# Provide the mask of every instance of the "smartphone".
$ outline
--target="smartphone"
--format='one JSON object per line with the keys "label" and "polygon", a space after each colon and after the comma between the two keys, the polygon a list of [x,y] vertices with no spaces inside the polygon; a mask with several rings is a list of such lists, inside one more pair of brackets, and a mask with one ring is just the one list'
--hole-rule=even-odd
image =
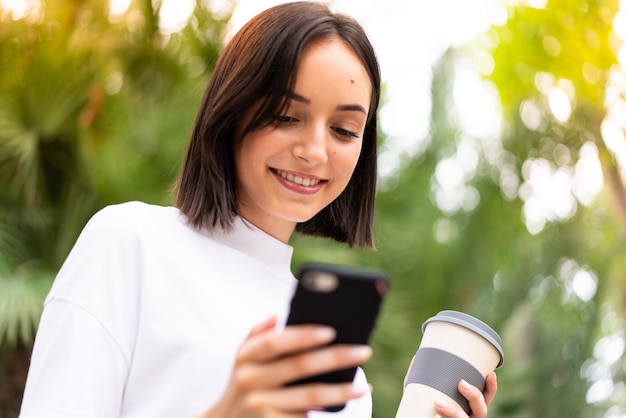
{"label": "smartphone", "polygon": [[[336,330],[336,338],[330,344],[367,344],[374,329],[381,306],[389,287],[388,278],[381,272],[354,266],[309,262],[302,265],[297,273],[298,283],[292,300],[286,325],[307,324],[321,324],[331,326]],[[298,380],[288,385],[293,385],[317,382],[331,383],[352,382],[358,367],[352,367]],[[345,404],[326,408],[327,411],[337,411],[344,409]]]}

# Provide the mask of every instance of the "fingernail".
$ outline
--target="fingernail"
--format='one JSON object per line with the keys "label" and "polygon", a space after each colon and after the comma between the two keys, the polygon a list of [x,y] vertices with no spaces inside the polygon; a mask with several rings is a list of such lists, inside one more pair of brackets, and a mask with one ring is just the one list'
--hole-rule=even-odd
{"label": "fingernail", "polygon": [[351,384],[350,391],[352,395],[359,397],[364,395],[369,392],[368,391],[369,387],[366,385]]}
{"label": "fingernail", "polygon": [[372,392],[372,388],[371,384],[365,384],[367,383],[361,381],[357,381],[352,384],[352,388],[353,392],[359,395],[361,395]]}
{"label": "fingernail", "polygon": [[354,358],[360,359],[369,358],[372,354],[372,348],[366,345],[362,345],[364,346],[356,346],[351,348],[350,351],[350,355]]}
{"label": "fingernail", "polygon": [[315,335],[317,339],[325,341],[329,341],[335,338],[336,334],[336,332],[334,328],[330,327],[320,327],[315,330]]}
{"label": "fingernail", "polygon": [[436,399],[435,402],[436,406],[440,409],[446,410],[449,406],[448,402],[445,401],[441,399]]}
{"label": "fingernail", "polygon": [[468,391],[472,389],[471,385],[469,383],[462,379],[461,382],[461,386],[462,384],[463,389],[468,390]]}

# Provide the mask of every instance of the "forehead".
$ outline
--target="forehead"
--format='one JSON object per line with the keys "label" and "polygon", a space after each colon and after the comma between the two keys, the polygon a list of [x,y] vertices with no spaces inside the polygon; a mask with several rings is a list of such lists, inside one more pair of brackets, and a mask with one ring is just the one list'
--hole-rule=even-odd
{"label": "forehead", "polygon": [[311,41],[304,49],[302,53],[296,75],[295,93],[304,95],[311,94],[321,94],[323,89],[324,94],[333,93],[338,99],[356,101],[368,110],[372,92],[372,83],[366,69],[358,56],[344,41],[335,38]]}

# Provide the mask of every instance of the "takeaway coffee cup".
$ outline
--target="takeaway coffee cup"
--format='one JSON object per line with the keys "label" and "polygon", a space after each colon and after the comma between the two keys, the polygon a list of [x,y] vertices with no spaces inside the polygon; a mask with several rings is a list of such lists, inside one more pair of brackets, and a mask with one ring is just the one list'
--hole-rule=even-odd
{"label": "takeaway coffee cup", "polygon": [[404,392],[395,418],[432,418],[436,415],[435,400],[440,399],[459,404],[469,416],[470,410],[468,402],[458,391],[458,384],[462,379],[484,391],[486,376],[504,363],[504,359],[501,339],[495,331],[483,322],[467,314],[455,311],[445,310],[425,321],[422,327],[423,336],[419,347],[412,361],[406,378]]}

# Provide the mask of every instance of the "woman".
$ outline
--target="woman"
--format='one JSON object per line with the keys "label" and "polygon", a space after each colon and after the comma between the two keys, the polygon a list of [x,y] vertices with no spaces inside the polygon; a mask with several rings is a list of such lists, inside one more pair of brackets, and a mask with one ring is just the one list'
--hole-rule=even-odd
{"label": "woman", "polygon": [[[380,92],[380,76],[375,54],[361,27],[351,18],[331,13],[324,5],[300,1],[271,8],[251,20],[228,44],[217,64],[200,107],[175,194],[176,207],[160,207],[134,202],[104,208],[88,223],[58,275],[47,299],[36,341],[20,417],[303,417],[327,414],[314,410],[348,402],[337,417],[371,417],[371,397],[361,369],[352,384],[285,386],[289,382],[323,372],[363,364],[372,354],[368,346],[326,346],[334,337],[334,330],[320,326],[283,326],[295,281],[290,271],[292,248],[287,244],[293,231],[331,238],[352,246],[372,247],[372,226],[376,173],[376,113]],[[477,417],[483,417],[497,386],[492,378],[484,395],[475,388],[462,389]],[[452,406],[438,405],[441,415],[447,417],[467,416]]]}

